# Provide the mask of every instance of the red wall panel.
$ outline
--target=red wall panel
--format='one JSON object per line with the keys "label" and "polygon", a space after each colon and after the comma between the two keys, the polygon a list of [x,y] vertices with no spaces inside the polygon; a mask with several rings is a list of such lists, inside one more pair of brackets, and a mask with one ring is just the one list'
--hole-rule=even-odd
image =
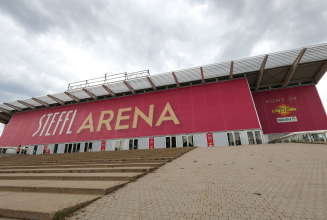
{"label": "red wall panel", "polygon": [[[79,141],[113,139],[120,138],[150,136],[189,133],[260,128],[253,102],[246,79],[239,79],[228,81],[175,89],[136,95],[112,99],[102,100],[33,111],[16,113],[11,120],[0,139],[0,146],[10,146],[35,144],[58,143]],[[132,128],[134,116],[135,106],[147,116],[149,115],[149,105],[154,105],[152,128],[145,120],[138,116],[137,128]],[[180,123],[178,125],[172,120],[163,121],[160,126],[156,126],[156,124],[168,102]],[[110,124],[112,130],[107,130],[106,125],[103,124],[100,131],[96,131],[102,111],[113,110],[114,116]],[[119,109],[131,107],[131,111],[123,112],[122,116],[129,116],[129,119],[120,121],[120,125],[129,125],[128,129],[115,130],[115,126]],[[76,133],[90,113],[92,113],[94,132],[90,132],[90,129],[84,129]],[[50,116],[47,125],[44,126],[50,113],[57,114],[50,128],[49,127],[54,115]],[[73,111],[70,114],[61,134],[59,133],[63,126],[68,111]],[[40,130],[37,134],[33,136],[38,130],[40,121],[42,125]],[[71,123],[71,133],[66,133]],[[103,119],[108,119],[110,115],[106,115]],[[72,119],[75,111],[77,112],[73,120]],[[61,114],[63,115],[60,122],[59,118]],[[45,134],[49,128],[48,136]],[[165,116],[170,116],[169,111]],[[58,123],[58,129],[54,131]],[[44,115],[44,119],[40,120]]]}
{"label": "red wall panel", "polygon": [[[327,117],[316,88],[314,84],[309,86],[306,86],[259,92],[257,92],[252,94],[259,117],[264,134],[279,133],[284,133],[301,131],[320,130],[327,129]],[[297,121],[284,122],[282,123],[277,121],[277,118],[282,119],[288,118],[295,116]]]}

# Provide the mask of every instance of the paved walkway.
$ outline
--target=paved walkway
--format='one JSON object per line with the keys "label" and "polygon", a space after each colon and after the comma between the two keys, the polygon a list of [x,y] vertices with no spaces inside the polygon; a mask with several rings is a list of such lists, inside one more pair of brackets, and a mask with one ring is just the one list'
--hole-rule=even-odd
{"label": "paved walkway", "polygon": [[145,176],[112,193],[101,198],[90,205],[76,212],[68,219],[85,219],[90,220],[115,219],[246,219],[327,219],[327,145],[297,144],[278,144],[270,145],[226,147],[198,148],[163,166],[156,171]]}

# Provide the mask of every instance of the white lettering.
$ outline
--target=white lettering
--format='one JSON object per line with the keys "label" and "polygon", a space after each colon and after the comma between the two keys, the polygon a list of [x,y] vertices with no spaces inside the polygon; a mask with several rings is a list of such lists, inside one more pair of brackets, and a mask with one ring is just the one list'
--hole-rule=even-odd
{"label": "white lettering", "polygon": [[66,111],[64,111],[61,113],[56,126],[52,135],[54,135],[57,129],[59,124],[62,120],[62,115],[66,113]]}
{"label": "white lettering", "polygon": [[59,112],[56,112],[53,116],[48,128],[45,135],[46,136],[52,135],[49,133],[49,131],[52,125],[55,121],[55,118],[57,114],[58,116]]}
{"label": "white lettering", "polygon": [[69,126],[67,130],[66,134],[70,134],[73,132],[71,131],[70,131],[72,124],[74,120],[75,116],[77,112],[77,110],[75,110],[73,115]]}
{"label": "white lettering", "polygon": [[39,123],[39,127],[38,130],[31,136],[33,137],[39,132],[42,126],[42,120],[46,115],[46,114],[40,118]]}
{"label": "white lettering", "polygon": [[48,113],[48,117],[42,130],[40,134],[41,137],[42,135],[49,120],[49,119],[53,114],[54,113],[50,113],[49,115]]}
{"label": "white lettering", "polygon": [[68,119],[69,114],[73,112],[73,110],[72,110],[68,112],[64,121],[61,129],[59,135],[61,135],[63,130],[66,123],[69,119],[69,117]]}

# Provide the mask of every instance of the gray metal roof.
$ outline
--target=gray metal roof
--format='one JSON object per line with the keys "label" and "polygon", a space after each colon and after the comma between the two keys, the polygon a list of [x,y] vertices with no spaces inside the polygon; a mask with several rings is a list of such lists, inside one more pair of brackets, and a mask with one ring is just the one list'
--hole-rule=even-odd
{"label": "gray metal roof", "polygon": [[[110,98],[110,95],[102,85],[104,85],[118,96],[132,94],[126,83],[137,93],[153,90],[150,80],[155,87],[161,89],[166,87],[166,89],[176,86],[176,82],[172,73],[174,72],[178,81],[181,86],[189,86],[195,83],[202,83],[201,67],[194,67],[185,69],[173,71],[154,75],[150,75],[148,71],[143,71],[135,73],[125,73],[125,81],[121,74],[109,75],[92,80],[81,81],[74,84],[69,84],[70,86],[67,92],[83,101],[91,100],[91,96],[81,89],[83,88],[98,97],[106,98]],[[289,81],[288,85],[317,83],[326,71],[327,51],[327,44],[322,44],[307,47],[294,73]],[[303,48],[302,48],[268,54],[268,58],[264,68],[263,74],[258,86],[259,90],[282,87],[282,85]],[[244,77],[248,79],[249,86],[253,91],[258,80],[258,75],[264,59],[265,55],[245,58],[233,61],[233,78]],[[217,81],[230,79],[231,61],[206,65],[202,66],[203,74],[203,78],[205,82]],[[74,100],[63,92],[50,95],[68,104],[74,103]],[[60,104],[46,95],[33,98],[35,98],[47,104],[51,107]],[[36,107],[37,109],[46,107],[30,98],[21,101]],[[4,123],[1,118],[1,114],[6,114],[3,109],[11,111],[18,111],[2,103],[0,105],[0,122]],[[25,110],[31,110],[30,108],[16,101],[7,102],[7,103]]]}

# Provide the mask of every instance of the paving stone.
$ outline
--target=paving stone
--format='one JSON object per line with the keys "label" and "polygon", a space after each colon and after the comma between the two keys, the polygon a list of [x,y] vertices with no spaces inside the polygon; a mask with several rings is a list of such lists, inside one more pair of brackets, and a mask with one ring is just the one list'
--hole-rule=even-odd
{"label": "paving stone", "polygon": [[[120,189],[113,194],[109,194],[97,200],[97,206],[102,205],[107,212],[105,217],[100,219],[107,219],[115,214],[114,210],[120,207],[120,215],[127,217],[127,210],[140,211],[147,211],[149,219],[169,219],[173,217],[191,219],[290,219],[294,220],[301,219],[327,219],[326,209],[327,205],[327,178],[325,178],[326,167],[327,149],[326,145],[310,144],[281,144],[198,148],[185,154],[155,171]],[[91,205],[84,208],[86,213],[92,212]],[[84,214],[76,212],[77,217]],[[152,214],[158,217],[152,218]]]}

